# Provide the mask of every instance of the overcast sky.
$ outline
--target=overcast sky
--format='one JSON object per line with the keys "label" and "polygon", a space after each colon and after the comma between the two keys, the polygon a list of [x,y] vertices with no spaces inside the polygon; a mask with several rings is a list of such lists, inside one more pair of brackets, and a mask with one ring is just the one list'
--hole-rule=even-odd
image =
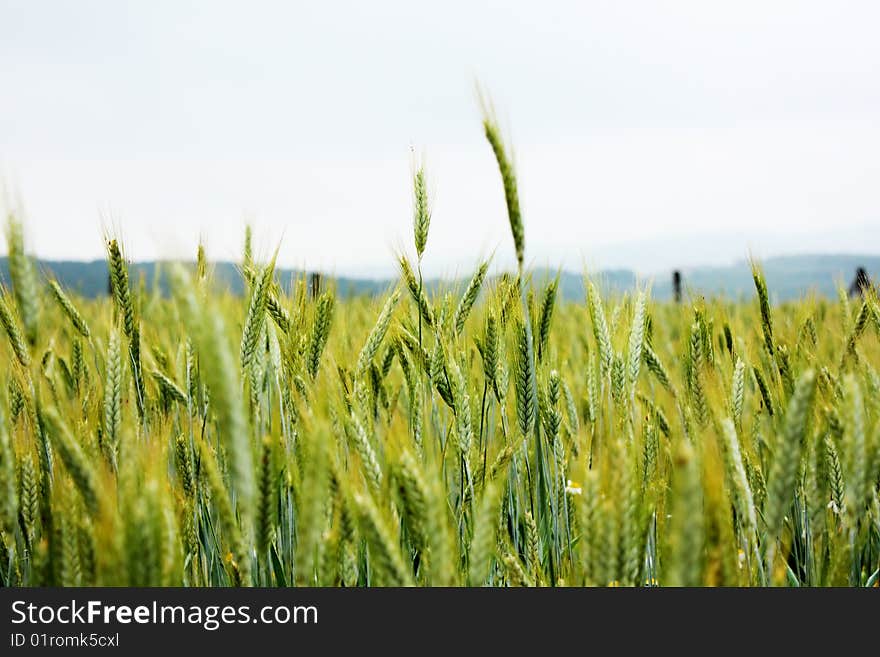
{"label": "overcast sky", "polygon": [[429,273],[459,274],[490,253],[503,265],[513,252],[498,173],[482,134],[474,81],[487,86],[515,148],[525,221],[527,257],[533,265],[628,267],[650,274],[674,265],[723,264],[749,255],[807,252],[879,252],[880,211],[880,3],[847,1],[676,2],[479,0],[334,2],[53,2],[0,0],[0,176],[26,207],[30,246],[42,257],[88,259],[102,256],[102,226],[118,228],[133,259],[191,255],[201,235],[214,259],[238,259],[245,221],[255,226],[258,247],[266,254],[281,240],[281,263],[349,274],[389,273],[398,248],[411,249],[411,146],[426,154],[435,208],[425,260]]}

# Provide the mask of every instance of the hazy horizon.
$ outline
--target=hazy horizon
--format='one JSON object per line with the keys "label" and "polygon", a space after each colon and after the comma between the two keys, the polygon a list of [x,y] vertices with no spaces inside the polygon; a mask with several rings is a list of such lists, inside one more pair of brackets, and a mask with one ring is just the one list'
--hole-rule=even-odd
{"label": "hazy horizon", "polygon": [[0,8],[0,84],[7,94],[0,108],[0,178],[24,206],[29,249],[43,259],[91,260],[103,257],[103,230],[117,228],[132,260],[191,257],[201,236],[212,260],[238,260],[245,222],[254,225],[257,251],[266,255],[280,242],[279,265],[365,278],[393,274],[396,250],[411,251],[411,148],[426,157],[435,211],[423,267],[429,276],[462,274],[493,252],[499,268],[514,262],[498,170],[482,135],[474,81],[487,87],[516,152],[529,264],[574,270],[624,268],[649,276],[668,270],[793,254],[876,254],[880,207],[875,187],[880,177],[880,43],[873,34],[880,8],[871,2],[745,2],[725,8],[698,2],[585,4],[576,2],[450,2],[434,7],[405,2],[331,2],[305,6],[249,3],[246,13],[230,3],[8,2]]}

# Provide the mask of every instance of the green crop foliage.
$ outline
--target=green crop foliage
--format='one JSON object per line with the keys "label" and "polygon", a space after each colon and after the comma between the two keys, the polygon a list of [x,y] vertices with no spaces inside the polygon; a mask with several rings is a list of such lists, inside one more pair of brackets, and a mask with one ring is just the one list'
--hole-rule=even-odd
{"label": "green crop foliage", "polygon": [[755,294],[752,300],[697,299],[681,304],[654,302],[649,287],[617,296],[605,293],[600,280],[586,280],[587,297],[575,304],[557,295],[557,281],[533,281],[526,265],[528,221],[519,208],[515,162],[490,111],[482,125],[498,167],[511,234],[518,271],[498,277],[479,261],[468,284],[430,290],[422,284],[420,261],[431,256],[428,228],[431,215],[422,167],[413,180],[415,269],[400,255],[400,282],[378,298],[344,298],[331,288],[310,296],[305,278],[286,291],[270,262],[255,261],[249,228],[242,261],[247,293],[242,299],[214,285],[203,246],[194,251],[194,263],[167,264],[168,297],[130,285],[121,243],[108,241],[112,296],[90,301],[37,276],[22,251],[22,224],[12,218],[7,233],[17,268],[11,288],[0,288],[0,369],[7,374],[0,400],[0,580],[4,585],[391,586],[877,586],[880,555],[880,305],[872,295],[852,304],[812,297],[775,307],[758,263],[754,265]]}

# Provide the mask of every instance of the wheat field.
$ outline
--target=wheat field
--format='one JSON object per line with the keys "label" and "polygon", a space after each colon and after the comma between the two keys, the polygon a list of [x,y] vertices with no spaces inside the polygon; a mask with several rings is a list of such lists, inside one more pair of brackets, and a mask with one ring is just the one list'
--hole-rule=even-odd
{"label": "wheat field", "polygon": [[528,271],[514,163],[490,112],[483,126],[500,171],[518,271],[493,278],[481,262],[467,285],[428,291],[421,278],[422,257],[430,251],[431,210],[422,167],[413,175],[413,259],[401,254],[399,283],[380,298],[336,299],[332,287],[313,293],[304,277],[282,286],[271,261],[255,262],[248,230],[240,267],[248,293],[240,298],[214,285],[208,256],[199,245],[194,264],[167,264],[168,295],[131,281],[122,243],[112,237],[106,242],[111,295],[98,301],[79,298],[39,271],[26,252],[21,218],[10,215],[6,228],[11,279],[0,295],[0,363],[5,374],[0,406],[0,580],[6,586],[877,586],[880,561],[880,307],[875,296],[812,298],[773,307],[759,264],[754,265],[755,298],[743,303],[692,296],[680,304],[652,302],[649,285],[619,296],[603,293],[600,281],[586,280],[587,297],[577,304],[557,299],[557,281],[537,281]]}

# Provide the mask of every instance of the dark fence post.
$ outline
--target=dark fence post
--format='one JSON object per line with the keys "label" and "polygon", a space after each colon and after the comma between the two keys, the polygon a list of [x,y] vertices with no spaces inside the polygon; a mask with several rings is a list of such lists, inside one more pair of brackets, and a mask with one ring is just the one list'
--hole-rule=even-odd
{"label": "dark fence post", "polygon": [[681,274],[679,270],[674,270],[672,277],[673,291],[674,299],[676,303],[681,303],[682,297],[682,279]]}
{"label": "dark fence post", "polygon": [[309,291],[311,299],[316,299],[320,295],[321,291],[322,281],[322,277],[321,273],[317,272],[312,272],[309,277]]}
{"label": "dark fence post", "polygon": [[855,277],[849,289],[849,296],[864,296],[867,291],[871,288],[871,283],[865,268],[861,266],[857,268]]}

